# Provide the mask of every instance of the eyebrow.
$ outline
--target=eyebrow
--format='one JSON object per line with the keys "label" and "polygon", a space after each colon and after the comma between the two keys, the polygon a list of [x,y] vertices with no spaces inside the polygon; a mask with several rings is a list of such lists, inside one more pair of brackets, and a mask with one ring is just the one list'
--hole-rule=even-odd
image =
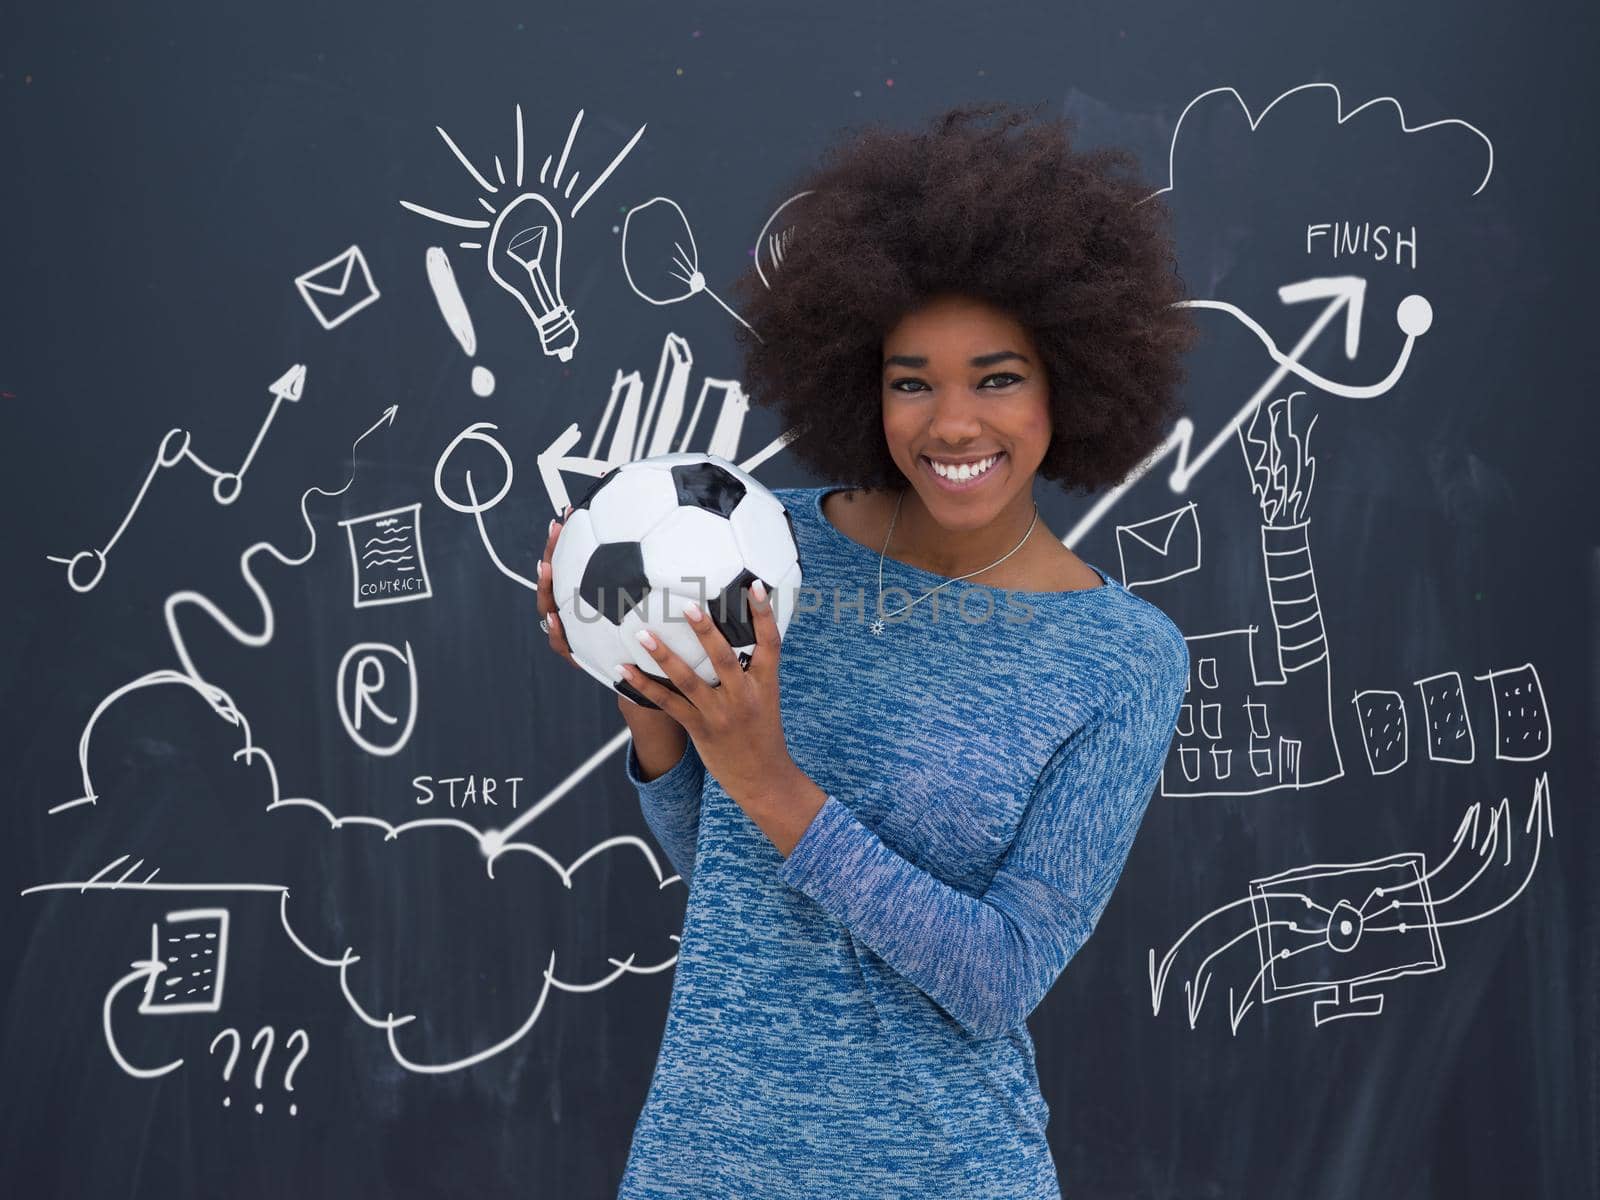
{"label": "eyebrow", "polygon": [[[973,367],[983,367],[1011,359],[1015,359],[1031,366],[1026,356],[1011,350],[1002,350],[976,356],[969,361]],[[912,368],[926,368],[928,361],[927,356],[902,355],[892,355],[885,360],[884,368],[897,365]]]}

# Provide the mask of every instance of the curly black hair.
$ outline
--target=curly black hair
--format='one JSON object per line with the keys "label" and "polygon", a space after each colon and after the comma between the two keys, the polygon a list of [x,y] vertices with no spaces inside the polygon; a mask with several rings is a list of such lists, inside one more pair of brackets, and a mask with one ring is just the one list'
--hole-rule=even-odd
{"label": "curly black hair", "polygon": [[799,197],[779,215],[788,222],[771,255],[758,257],[734,284],[743,313],[760,338],[738,329],[746,385],[755,403],[776,409],[786,428],[798,431],[790,452],[822,476],[872,489],[901,487],[905,480],[884,442],[881,413],[882,341],[901,317],[937,293],[961,293],[997,306],[1030,331],[1048,371],[1053,437],[1037,473],[1072,491],[1090,492],[1119,483],[1158,448],[1181,411],[1182,354],[1197,335],[1176,269],[1167,208],[1139,178],[1133,154],[1121,148],[1073,149],[1069,117],[1030,122],[1033,110],[996,103],[960,105],[935,118],[925,133],[870,126],[830,147],[811,171],[780,194]]}

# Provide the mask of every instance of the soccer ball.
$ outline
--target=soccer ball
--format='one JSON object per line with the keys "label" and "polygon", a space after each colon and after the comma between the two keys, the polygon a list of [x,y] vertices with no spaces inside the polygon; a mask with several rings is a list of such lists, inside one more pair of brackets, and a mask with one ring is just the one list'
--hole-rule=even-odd
{"label": "soccer ball", "polygon": [[638,630],[647,626],[709,685],[719,685],[717,673],[681,607],[695,600],[728,641],[742,668],[747,668],[757,646],[748,586],[759,577],[767,589],[780,636],[788,625],[803,576],[792,522],[785,507],[769,489],[725,458],[707,453],[680,452],[657,455],[611,468],[577,501],[563,525],[551,561],[552,589],[573,657],[584,670],[610,688],[645,707],[660,708],[614,672],[615,665],[628,662],[674,692],[682,693],[636,638]]}

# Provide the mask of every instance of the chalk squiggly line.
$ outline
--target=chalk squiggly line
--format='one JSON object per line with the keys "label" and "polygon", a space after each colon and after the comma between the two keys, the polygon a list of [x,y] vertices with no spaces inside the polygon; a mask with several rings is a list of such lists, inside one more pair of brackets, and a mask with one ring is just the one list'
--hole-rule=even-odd
{"label": "chalk squiggly line", "polygon": [[[256,543],[241,554],[240,571],[262,612],[262,633],[249,634],[202,594],[190,590],[172,594],[163,609],[174,648],[185,670],[159,669],[126,683],[102,699],[86,723],[79,742],[79,760],[84,796],[50,808],[51,814],[98,801],[88,770],[88,753],[93,731],[101,716],[121,698],[146,687],[176,685],[194,690],[220,718],[239,728],[244,742],[231,758],[248,763],[258,758],[267,770],[272,797],[265,811],[300,806],[318,811],[334,830],[346,825],[369,825],[382,829],[387,842],[410,830],[427,827],[454,828],[471,838],[484,852],[487,875],[494,877],[493,864],[500,855],[515,852],[530,853],[554,870],[569,890],[575,873],[585,862],[615,847],[632,846],[641,851],[662,888],[680,880],[680,875],[664,876],[660,862],[645,840],[624,834],[593,845],[569,865],[563,865],[541,847],[487,834],[462,819],[425,817],[396,825],[375,817],[358,815],[339,817],[314,798],[282,796],[271,753],[253,742],[249,720],[225,690],[201,676],[178,629],[177,612],[184,603],[202,608],[234,639],[250,647],[269,643],[275,626],[272,603],[251,568],[250,559],[263,551],[289,567],[303,565],[315,552],[317,537],[305,505],[313,491],[329,497],[341,494],[354,483],[356,446],[379,428],[392,423],[399,406],[392,406],[351,444],[351,477],[335,491],[312,486],[301,495],[299,507],[311,544],[303,554],[292,557],[267,542]],[[397,1044],[394,1030],[416,1018],[414,1014],[377,1018],[366,1012],[350,990],[347,972],[359,958],[349,946],[337,960],[317,953],[293,929],[287,916],[288,885],[261,883],[153,883],[154,872],[142,882],[102,881],[110,866],[88,881],[42,884],[22,890],[22,895],[65,889],[140,891],[208,890],[279,891],[280,920],[292,944],[316,964],[339,971],[341,992],[354,1013],[368,1026],[385,1029],[391,1056],[405,1069],[419,1073],[441,1073],[465,1068],[495,1055],[526,1035],[537,1021],[551,987],[573,992],[596,991],[626,974],[654,974],[675,965],[677,954],[659,963],[635,967],[633,954],[625,960],[607,959],[617,969],[597,981],[567,982],[556,977],[554,951],[544,972],[540,996],[523,1022],[509,1036],[467,1057],[444,1063],[418,1063],[407,1058]],[[136,977],[155,964],[140,963]]]}
{"label": "chalk squiggly line", "polygon": [[310,544],[304,554],[298,557],[289,557],[268,542],[258,542],[245,550],[240,559],[240,573],[261,607],[264,628],[260,634],[249,634],[230,619],[205,595],[192,591],[180,591],[169,596],[164,605],[166,623],[177,654],[187,674],[197,681],[203,681],[184,644],[176,618],[178,608],[185,604],[193,604],[209,614],[229,635],[242,644],[253,647],[265,646],[271,639],[274,627],[274,613],[268,596],[251,569],[250,559],[259,553],[268,553],[286,566],[299,566],[309,560],[316,548],[317,536],[305,505],[313,491],[329,497],[340,495],[353,484],[356,470],[354,452],[360,442],[379,428],[392,423],[399,405],[391,405],[375,423],[355,439],[353,445],[350,477],[343,486],[331,492],[314,485],[304,491],[299,504],[302,520],[310,536]]}

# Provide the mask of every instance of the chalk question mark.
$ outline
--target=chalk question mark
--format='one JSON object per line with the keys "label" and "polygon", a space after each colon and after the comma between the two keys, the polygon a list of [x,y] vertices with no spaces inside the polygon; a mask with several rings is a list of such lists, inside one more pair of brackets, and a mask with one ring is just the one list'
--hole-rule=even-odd
{"label": "chalk question mark", "polygon": [[[273,1050],[276,1035],[271,1025],[262,1027],[252,1039],[251,1046],[253,1050],[264,1045],[255,1070],[254,1081],[258,1093],[262,1087],[264,1075]],[[309,1053],[309,1034],[301,1027],[295,1030],[286,1041],[286,1045],[294,1045],[298,1040],[299,1048],[285,1072],[284,1084],[286,1091],[293,1091],[293,1078],[301,1063]],[[237,1029],[230,1027],[219,1032],[212,1040],[209,1049],[213,1055],[218,1044],[226,1038],[231,1039],[228,1059],[223,1071],[224,1083],[230,1081],[241,1051],[241,1037]],[[264,1104],[258,1101],[255,1107],[257,1114],[264,1112]],[[289,1109],[290,1115],[297,1115],[297,1105],[291,1103]],[[231,1106],[231,1097],[224,1097],[223,1106]]]}
{"label": "chalk question mark", "polygon": [[[301,1028],[295,1030],[286,1041],[286,1045],[292,1045],[298,1038],[301,1044],[300,1050],[292,1060],[285,1073],[284,1084],[286,1091],[293,1091],[293,1076],[301,1061],[309,1054],[309,1035],[305,1029]],[[289,1108],[290,1115],[297,1115],[297,1105],[291,1101]]]}
{"label": "chalk question mark", "polygon": [[[214,1054],[218,1042],[231,1035],[232,1039],[232,1047],[223,1074],[223,1079],[225,1083],[229,1082],[240,1052],[240,1036],[237,1030],[230,1027],[219,1032],[210,1043],[209,1052]],[[223,1100],[223,1107],[231,1106],[231,1097],[225,1096]]]}
{"label": "chalk question mark", "polygon": [[[255,1087],[259,1093],[262,1086],[262,1082],[267,1062],[270,1057],[275,1039],[275,1035],[272,1027],[268,1025],[261,1028],[252,1040],[251,1046],[253,1050],[264,1038],[265,1042],[265,1048],[258,1062],[254,1078]],[[264,1111],[264,1105],[258,1100],[254,1110],[259,1114]]]}

